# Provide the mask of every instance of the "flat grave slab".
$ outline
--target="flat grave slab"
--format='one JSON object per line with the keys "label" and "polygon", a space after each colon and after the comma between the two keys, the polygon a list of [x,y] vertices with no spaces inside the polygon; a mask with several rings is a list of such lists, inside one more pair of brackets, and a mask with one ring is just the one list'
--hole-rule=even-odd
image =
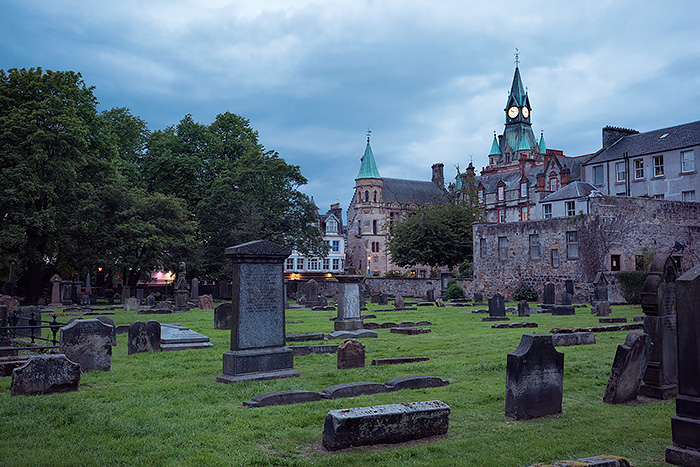
{"label": "flat grave slab", "polygon": [[328,339],[332,339],[365,338],[375,338],[379,336],[376,331],[369,330],[365,329],[360,330],[350,331],[335,331],[328,334]]}
{"label": "flat grave slab", "polygon": [[325,398],[319,393],[310,391],[298,390],[291,390],[287,391],[280,391],[267,393],[254,396],[251,400],[242,402],[246,407],[262,407],[276,405],[287,405],[301,403],[318,401]]}
{"label": "flat grave slab", "polygon": [[403,364],[412,363],[431,360],[429,357],[396,357],[394,358],[380,358],[372,360],[371,365],[384,365]]}
{"label": "flat grave slab", "polygon": [[312,354],[326,354],[337,353],[338,347],[337,345],[332,344],[328,345],[320,345],[298,346],[289,346],[293,353],[293,356],[302,356]]}
{"label": "flat grave slab", "polygon": [[286,342],[301,342],[308,341],[325,340],[326,336],[324,333],[304,333],[302,334],[286,334],[285,337]]}
{"label": "flat grave slab", "polygon": [[370,382],[354,382],[350,383],[344,383],[327,387],[320,392],[326,398],[333,399],[351,397],[388,392],[388,388],[385,384]]}
{"label": "flat grave slab", "polygon": [[627,318],[625,317],[613,317],[609,318],[599,318],[599,323],[627,323]]}
{"label": "flat grave slab", "polygon": [[503,316],[489,316],[487,317],[482,318],[482,322],[505,321],[509,321],[511,319],[510,318]]}
{"label": "flat grave slab", "polygon": [[432,329],[426,328],[413,328],[395,327],[390,328],[390,333],[393,333],[409,335],[415,335],[419,334],[430,333]]}
{"label": "flat grave slab", "polygon": [[596,343],[595,337],[593,333],[589,332],[576,332],[574,333],[560,334],[556,334],[552,336],[552,342],[555,347],[560,346],[587,345],[591,345]]}
{"label": "flat grave slab", "polygon": [[510,323],[497,323],[490,326],[497,329],[506,328],[534,328],[538,327],[538,324],[533,322],[514,322]]}
{"label": "flat grave slab", "polygon": [[[626,467],[631,465],[627,459],[621,457],[605,456],[595,456],[593,457],[583,458],[572,460],[560,461],[556,461],[546,465],[554,467],[568,467],[575,466],[598,467]],[[543,464],[537,464],[528,467],[536,467]]]}
{"label": "flat grave slab", "polygon": [[161,349],[164,351],[170,351],[198,349],[213,347],[213,345],[210,341],[209,337],[177,324],[165,324],[161,323]]}
{"label": "flat grave slab", "polygon": [[408,376],[395,378],[387,381],[385,384],[389,391],[394,391],[406,389],[419,389],[445,386],[449,384],[449,381],[434,376],[416,375]]}

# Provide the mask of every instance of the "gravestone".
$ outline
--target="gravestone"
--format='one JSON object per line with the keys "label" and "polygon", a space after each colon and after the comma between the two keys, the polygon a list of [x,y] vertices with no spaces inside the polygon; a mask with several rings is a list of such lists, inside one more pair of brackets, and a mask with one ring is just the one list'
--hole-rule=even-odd
{"label": "gravestone", "polygon": [[199,299],[199,281],[197,278],[193,278],[191,282],[191,299],[195,301]]}
{"label": "gravestone", "polygon": [[56,354],[52,355],[32,355],[28,362],[12,371],[11,396],[24,395],[29,396],[78,391],[81,374],[80,365],[70,360],[63,354]]}
{"label": "gravestone", "polygon": [[146,298],[146,306],[150,308],[154,308],[156,304],[156,298],[154,293],[152,291]]}
{"label": "gravestone", "polygon": [[220,304],[215,308],[214,313],[214,328],[220,330],[230,330],[231,328],[232,310],[231,303],[225,302]]}
{"label": "gravestone", "polygon": [[432,289],[428,289],[426,293],[426,301],[433,302],[435,301],[435,289],[431,288]]}
{"label": "gravestone", "polygon": [[360,312],[360,287],[364,280],[363,275],[347,273],[345,274],[338,274],[334,277],[338,280],[338,298],[337,317],[334,323],[334,331],[350,331],[362,329],[363,324]]}
{"label": "gravestone", "polygon": [[144,303],[144,289],[140,287],[136,289],[136,299],[138,300],[138,304],[141,305]]}
{"label": "gravestone", "polygon": [[91,297],[87,295],[83,295],[80,299],[80,303],[81,307],[89,307],[91,304]]}
{"label": "gravestone", "polygon": [[483,301],[483,294],[479,292],[475,292],[473,297],[474,299],[475,305],[477,304],[481,304]]}
{"label": "gravestone", "polygon": [[133,322],[129,325],[128,332],[128,355],[150,351],[157,352],[161,352],[161,326],[159,322],[152,320],[144,322],[140,321]]}
{"label": "gravestone", "polygon": [[319,297],[318,306],[323,308],[324,307],[328,306],[328,300],[324,295],[320,295]]}
{"label": "gravestone", "polygon": [[70,360],[79,364],[83,373],[95,370],[107,371],[111,370],[112,342],[113,327],[97,319],[84,319],[74,321],[60,329],[60,337],[59,350]]}
{"label": "gravestone", "polygon": [[603,317],[609,316],[611,311],[610,303],[607,301],[596,301],[594,307],[594,311],[596,316]]}
{"label": "gravestone", "polygon": [[566,306],[571,306],[572,304],[572,294],[565,292],[561,297],[561,305]]}
{"label": "gravestone", "polygon": [[92,292],[91,281],[91,277],[90,273],[87,273],[86,279],[85,292],[85,296],[87,296],[91,302],[92,304],[92,296],[93,296]]}
{"label": "gravestone", "polygon": [[203,310],[213,310],[214,308],[213,297],[210,295],[207,294],[199,296],[199,308]]}
{"label": "gravestone", "polygon": [[[7,347],[11,345],[11,338],[7,328],[9,321],[9,316],[8,309],[7,305],[0,304],[0,347]],[[0,352],[0,356],[15,356],[19,353],[15,350],[9,349],[2,349]]]}
{"label": "gravestone", "polygon": [[72,302],[78,304],[81,302],[82,292],[81,294],[82,284],[80,281],[74,281],[73,283],[72,296]]}
{"label": "gravestone", "polygon": [[346,339],[338,346],[337,355],[337,369],[345,369],[365,367],[365,346],[359,341],[355,339]]}
{"label": "gravestone", "polygon": [[405,307],[405,301],[402,295],[400,294],[398,295],[397,295],[394,301],[394,308],[397,310],[403,310]]}
{"label": "gravestone", "polygon": [[131,298],[126,299],[124,306],[124,311],[131,312],[135,312],[139,311],[139,301],[138,299],[134,297],[129,297]]}
{"label": "gravestone", "polygon": [[307,282],[306,287],[306,297],[305,306],[310,308],[318,305],[318,284],[313,278]]}
{"label": "gravestone", "polygon": [[178,275],[174,287],[174,312],[185,312],[189,311],[188,301],[189,303],[189,285],[186,279],[186,269],[185,262],[180,262]]}
{"label": "gravestone", "polygon": [[525,300],[523,300],[518,303],[518,316],[521,317],[528,317],[530,316],[530,312],[529,303]]}
{"label": "gravestone", "polygon": [[642,308],[645,315],[644,324],[644,332],[650,336],[653,345],[649,362],[639,394],[658,399],[667,399],[675,397],[677,393],[678,369],[677,354],[675,281],[678,276],[677,267],[670,253],[658,253],[655,257],[646,278],[641,296]]}
{"label": "gravestone", "polygon": [[678,395],[676,401],[676,415],[671,419],[673,445],[666,448],[666,461],[675,465],[694,466],[700,465],[700,305],[700,266],[696,265],[676,280],[677,343],[678,361]]}
{"label": "gravestone", "polygon": [[610,377],[602,400],[607,403],[617,404],[636,400],[641,382],[648,363],[652,345],[650,337],[645,333],[638,331],[632,331],[627,334],[625,342],[618,346],[613,362]]}
{"label": "gravestone", "polygon": [[381,305],[388,305],[388,295],[385,293],[381,293],[379,296],[379,300],[378,304]]}
{"label": "gravestone", "polygon": [[131,287],[127,285],[124,285],[121,292],[120,297],[120,302],[121,304],[125,304],[127,299],[131,298]]}
{"label": "gravestone", "polygon": [[599,301],[608,301],[608,281],[603,272],[601,271],[597,273],[593,283],[594,289],[592,299],[592,303]]}
{"label": "gravestone", "polygon": [[228,383],[254,380],[298,377],[299,373],[293,369],[293,351],[285,345],[285,320],[283,282],[283,263],[291,253],[289,249],[268,241],[259,240],[227,248],[224,253],[232,260],[232,276],[233,280],[232,305],[231,350],[223,354],[223,373],[217,377],[217,382]]}
{"label": "gravestone", "polygon": [[162,351],[174,351],[200,349],[204,349],[214,347],[210,341],[209,337],[192,330],[186,327],[175,324],[166,324],[164,323],[160,325],[161,332],[160,337],[160,347]]}
{"label": "gravestone", "polygon": [[565,280],[565,293],[569,294],[573,296],[574,292],[574,285],[573,280]]}
{"label": "gravestone", "polygon": [[562,409],[564,354],[557,351],[553,344],[551,335],[539,334],[523,334],[518,348],[507,356],[505,415],[515,419],[527,419],[547,416],[561,413]]}
{"label": "gravestone", "polygon": [[52,284],[51,302],[49,306],[53,308],[62,306],[61,297],[61,287],[62,279],[56,273],[50,280]]}
{"label": "gravestone", "polygon": [[555,286],[552,282],[548,282],[544,285],[543,300],[541,307],[542,309],[548,311],[555,306]]}
{"label": "gravestone", "polygon": [[489,304],[489,315],[492,317],[506,317],[505,303],[504,298],[500,293],[496,293],[488,300]]}
{"label": "gravestone", "polygon": [[72,281],[61,281],[61,297],[62,297],[61,301],[62,305],[67,306],[72,305]]}

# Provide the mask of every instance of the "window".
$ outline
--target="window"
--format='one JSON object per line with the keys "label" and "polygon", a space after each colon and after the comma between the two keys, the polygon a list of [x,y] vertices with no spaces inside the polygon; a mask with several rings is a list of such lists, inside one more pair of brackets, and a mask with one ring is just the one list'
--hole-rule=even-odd
{"label": "window", "polygon": [[479,190],[478,191],[478,201],[481,203],[483,203],[485,198],[485,194],[484,196],[485,191],[483,188]]}
{"label": "window", "polygon": [[327,222],[326,227],[326,232],[333,233],[337,232],[338,228],[338,224],[335,220],[331,219]]}
{"label": "window", "polygon": [[572,259],[578,259],[578,240],[577,231],[567,231],[566,234],[567,254],[567,258]]}
{"label": "window", "polygon": [[339,270],[340,268],[340,260],[337,258],[335,258],[332,260],[333,270]]}
{"label": "window", "polygon": [[660,177],[664,175],[664,166],[663,155],[659,155],[661,156],[654,156],[653,159],[654,173],[654,177]]}
{"label": "window", "polygon": [[319,270],[319,259],[317,258],[313,258],[309,260],[309,270],[314,271]]}
{"label": "window", "polygon": [[377,203],[377,191],[374,191],[373,198],[375,203],[376,201]]}
{"label": "window", "polygon": [[624,161],[622,162],[617,162],[615,166],[616,178],[616,182],[625,182],[626,180],[626,176],[625,163]]}
{"label": "window", "polygon": [[426,279],[426,271],[424,270],[420,270],[419,272],[420,278],[424,279],[425,277]]}
{"label": "window", "polygon": [[339,241],[337,240],[333,240],[332,243],[332,252],[337,253],[339,252]]}
{"label": "window", "polygon": [[566,216],[575,216],[575,201],[566,201],[565,204]]}
{"label": "window", "polygon": [[498,197],[498,201],[504,201],[505,197],[504,192],[504,188],[506,188],[502,185],[500,186],[498,186],[497,193]]}
{"label": "window", "polygon": [[544,219],[548,219],[552,218],[552,205],[550,204],[543,204],[543,215]]}
{"label": "window", "polygon": [[633,161],[634,167],[634,176],[635,180],[639,180],[644,178],[644,168],[643,159],[636,159]]}
{"label": "window", "polygon": [[682,194],[682,201],[688,202],[695,201],[695,190],[691,190],[689,191],[683,191]]}
{"label": "window", "polygon": [[285,269],[290,270],[294,269],[294,259],[292,258],[288,258],[287,257]]}
{"label": "window", "polygon": [[479,252],[480,258],[484,258],[485,257],[487,252],[486,250],[487,246],[486,245],[486,239],[484,238],[480,238],[479,245]]}
{"label": "window", "polygon": [[604,185],[604,168],[601,164],[600,166],[597,166],[593,167],[593,171],[594,185]]}
{"label": "window", "polygon": [[520,220],[523,221],[529,220],[529,208],[526,206],[522,206],[520,209]]}
{"label": "window", "polygon": [[536,260],[540,258],[540,251],[539,234],[529,234],[529,256],[531,260]]}
{"label": "window", "polygon": [[393,213],[390,213],[389,222],[391,226],[393,226],[395,217],[395,213],[391,212]]}
{"label": "window", "polygon": [[694,161],[694,150],[690,150],[686,151],[681,151],[681,170],[683,173],[692,172],[695,170]]}
{"label": "window", "polygon": [[499,260],[507,260],[507,251],[508,247],[507,242],[507,237],[498,237],[498,248]]}
{"label": "window", "polygon": [[527,183],[526,181],[522,181],[520,187],[520,197],[522,198],[526,198],[528,194],[528,188]]}
{"label": "window", "polygon": [[304,258],[297,258],[297,270],[303,270],[304,268]]}
{"label": "window", "polygon": [[664,194],[657,194],[653,196],[653,199],[658,199],[663,200],[665,198]]}
{"label": "window", "polygon": [[558,180],[555,178],[550,178],[550,191],[554,192],[557,191],[558,187]]}
{"label": "window", "polygon": [[377,235],[378,229],[378,222],[377,220],[373,220],[373,234],[376,235]]}
{"label": "window", "polygon": [[611,271],[620,271],[621,269],[620,265],[621,261],[621,256],[618,254],[614,255],[611,255]]}
{"label": "window", "polygon": [[501,223],[505,223],[506,221],[506,214],[505,209],[499,209],[498,212],[498,222]]}
{"label": "window", "polygon": [[365,202],[369,202],[369,191],[365,191]]}
{"label": "window", "polygon": [[330,262],[329,258],[324,258],[323,261],[322,269],[325,270],[329,270]]}
{"label": "window", "polygon": [[551,253],[551,266],[554,268],[558,268],[560,263],[559,262],[559,250],[557,249],[552,249],[550,253]]}

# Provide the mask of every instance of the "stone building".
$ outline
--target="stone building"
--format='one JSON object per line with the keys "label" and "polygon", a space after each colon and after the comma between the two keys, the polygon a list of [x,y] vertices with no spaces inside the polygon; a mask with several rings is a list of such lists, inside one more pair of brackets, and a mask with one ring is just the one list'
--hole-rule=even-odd
{"label": "stone building", "polygon": [[586,301],[590,299],[591,284],[597,271],[635,270],[644,250],[669,251],[676,242],[685,246],[676,261],[688,267],[694,260],[697,264],[700,248],[700,203],[694,203],[602,195],[588,196],[588,214],[502,224],[485,223],[475,224],[473,228],[474,266],[474,279],[472,289],[488,295],[499,292],[509,298],[518,285],[523,284],[533,288],[541,294],[544,284],[550,281],[558,285],[557,293],[562,292],[564,280],[572,280],[575,285],[575,300]]}
{"label": "stone building", "polygon": [[[389,228],[392,223],[418,207],[428,204],[443,201],[445,196],[443,163],[432,164],[432,181],[420,181],[380,177],[368,136],[365,150],[357,177],[354,196],[348,207],[347,216],[348,227],[347,236],[348,262],[363,273],[374,275],[383,275],[389,271],[406,271],[392,262],[387,247],[389,239]],[[420,278],[429,277],[431,267],[417,265],[408,269]]]}

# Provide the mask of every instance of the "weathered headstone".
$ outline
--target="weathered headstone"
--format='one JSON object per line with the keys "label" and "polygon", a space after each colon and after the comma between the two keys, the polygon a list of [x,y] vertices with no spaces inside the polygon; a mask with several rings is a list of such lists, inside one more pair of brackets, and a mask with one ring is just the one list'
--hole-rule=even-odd
{"label": "weathered headstone", "polygon": [[[9,323],[9,316],[8,309],[7,305],[0,304],[0,347],[9,347],[11,343],[11,338],[7,327]],[[15,356],[19,353],[17,351],[10,348],[0,350],[0,356]]]}
{"label": "weathered headstone", "polygon": [[62,298],[61,303],[65,306],[72,305],[72,282],[65,280],[61,282],[61,296]]}
{"label": "weathered headstone", "polygon": [[13,370],[12,375],[11,396],[24,395],[29,396],[78,391],[81,374],[80,365],[70,360],[63,353],[53,355],[32,355],[27,363]]}
{"label": "weathered headstone", "polygon": [[489,307],[489,315],[492,317],[506,317],[505,302],[504,297],[500,293],[496,293],[488,299]]}
{"label": "weathered headstone", "polygon": [[72,296],[72,302],[78,304],[81,302],[82,292],[82,283],[79,281],[74,281],[73,283]]}
{"label": "weathered headstone", "polygon": [[676,415],[671,419],[673,445],[666,448],[666,461],[673,464],[688,466],[700,466],[700,266],[695,266],[676,280],[676,306],[678,330],[677,335],[678,369],[678,395],[676,401]]}
{"label": "weathered headstone", "polygon": [[611,307],[609,302],[607,301],[596,301],[594,305],[594,311],[596,316],[603,317],[609,316],[611,311]]}
{"label": "weathered headstone", "polygon": [[206,294],[204,295],[200,295],[199,298],[199,308],[203,310],[213,310],[214,308],[213,298],[210,294]]}
{"label": "weathered headstone", "polygon": [[231,350],[223,354],[223,373],[217,377],[217,382],[230,383],[253,380],[296,377],[300,374],[293,369],[293,354],[291,349],[285,346],[285,332],[283,278],[283,263],[292,251],[269,241],[259,240],[227,248],[225,254],[232,260],[233,272]]}
{"label": "weathered headstone", "polygon": [[398,294],[395,299],[394,302],[394,308],[397,310],[403,310],[405,307],[405,302],[404,297],[400,294]]}
{"label": "weathered headstone", "polygon": [[174,312],[184,312],[189,311],[188,301],[189,303],[189,285],[186,279],[186,269],[185,262],[180,262],[178,275],[174,287]]}
{"label": "weathered headstone", "polygon": [[127,299],[131,298],[131,287],[127,285],[124,285],[121,292],[120,297],[120,302],[121,304],[125,304]]}
{"label": "weathered headstone", "polygon": [[139,306],[140,305],[144,304],[144,290],[142,287],[138,287],[136,290],[136,297],[138,301]]}
{"label": "weathered headstone", "polygon": [[139,311],[139,300],[135,297],[131,297],[127,299],[126,300],[124,306],[124,311],[132,312]]}
{"label": "weathered headstone", "polygon": [[433,302],[434,302],[435,298],[435,289],[431,288],[427,290],[426,295],[426,301]]}
{"label": "weathered headstone", "polygon": [[220,304],[215,308],[214,313],[214,328],[221,330],[231,330],[232,310],[231,303],[225,302]]}
{"label": "weathered headstone", "polygon": [[95,370],[109,371],[111,369],[112,341],[113,327],[97,319],[86,319],[75,321],[60,329],[60,339],[59,348],[61,353],[65,354],[68,359],[80,365],[83,372],[87,372]]}
{"label": "weathered headstone", "polygon": [[92,291],[91,281],[91,277],[90,273],[87,273],[86,280],[85,291],[85,295],[89,297],[91,299],[93,294]]}
{"label": "weathered headstone", "polygon": [[337,355],[337,369],[345,369],[365,367],[365,346],[359,341],[355,339],[347,339],[338,346]]}
{"label": "weathered headstone", "polygon": [[594,289],[592,299],[592,303],[595,303],[597,301],[608,301],[608,281],[604,273],[601,271],[596,274],[593,284]]}
{"label": "weathered headstone", "polygon": [[483,301],[483,294],[479,292],[475,292],[473,297],[474,299],[475,304],[481,304]]}
{"label": "weathered headstone", "polygon": [[552,282],[548,282],[544,285],[543,300],[541,307],[542,309],[547,310],[553,308],[555,304],[555,286]]}
{"label": "weathered headstone", "polygon": [[507,356],[505,415],[515,419],[527,419],[540,417],[562,413],[564,354],[557,351],[552,342],[552,336],[541,334],[523,334],[518,348]]}
{"label": "weathered headstone", "polygon": [[305,298],[306,296],[305,306],[310,308],[318,305],[318,284],[313,278],[307,282],[306,287],[306,293]]}
{"label": "weathered headstone", "polygon": [[639,331],[630,331],[624,343],[618,346],[613,362],[610,376],[603,399],[603,402],[617,404],[636,400],[641,382],[648,363],[652,345],[648,335]]}
{"label": "weathered headstone", "polygon": [[518,304],[518,316],[521,317],[528,317],[530,316],[530,312],[529,303],[525,300],[521,300]]}
{"label": "weathered headstone", "polygon": [[199,299],[199,281],[197,278],[193,278],[191,282],[191,299],[195,301]]}
{"label": "weathered headstone", "polygon": [[61,288],[62,279],[56,274],[50,278],[52,285],[52,289],[51,300],[50,307],[58,307],[62,306],[61,297]]}
{"label": "weathered headstone", "polygon": [[675,281],[679,274],[675,262],[669,253],[658,253],[652,263],[650,271],[647,275],[641,296],[642,308],[645,315],[644,326],[644,332],[650,336],[653,345],[649,362],[639,394],[658,399],[666,399],[676,397],[677,391],[678,371],[676,325],[676,312]]}
{"label": "weathered headstone", "polygon": [[334,277],[338,280],[338,298],[337,317],[334,323],[334,331],[356,330],[362,329],[363,325],[360,312],[360,288],[364,279],[362,275],[356,274],[338,274]]}
{"label": "weathered headstone", "polygon": [[150,351],[157,352],[161,351],[161,327],[159,322],[152,320],[144,322],[140,321],[133,322],[129,325],[128,332],[128,356],[135,353],[148,352]]}
{"label": "weathered headstone", "polygon": [[156,304],[156,298],[154,293],[152,291],[146,298],[146,306],[150,308],[154,308]]}
{"label": "weathered headstone", "polygon": [[561,299],[561,305],[566,306],[568,306],[572,305],[572,294],[566,292],[562,294]]}
{"label": "weathered headstone", "polygon": [[573,296],[574,292],[574,285],[573,280],[568,279],[566,280],[565,281],[565,293],[569,294]]}

